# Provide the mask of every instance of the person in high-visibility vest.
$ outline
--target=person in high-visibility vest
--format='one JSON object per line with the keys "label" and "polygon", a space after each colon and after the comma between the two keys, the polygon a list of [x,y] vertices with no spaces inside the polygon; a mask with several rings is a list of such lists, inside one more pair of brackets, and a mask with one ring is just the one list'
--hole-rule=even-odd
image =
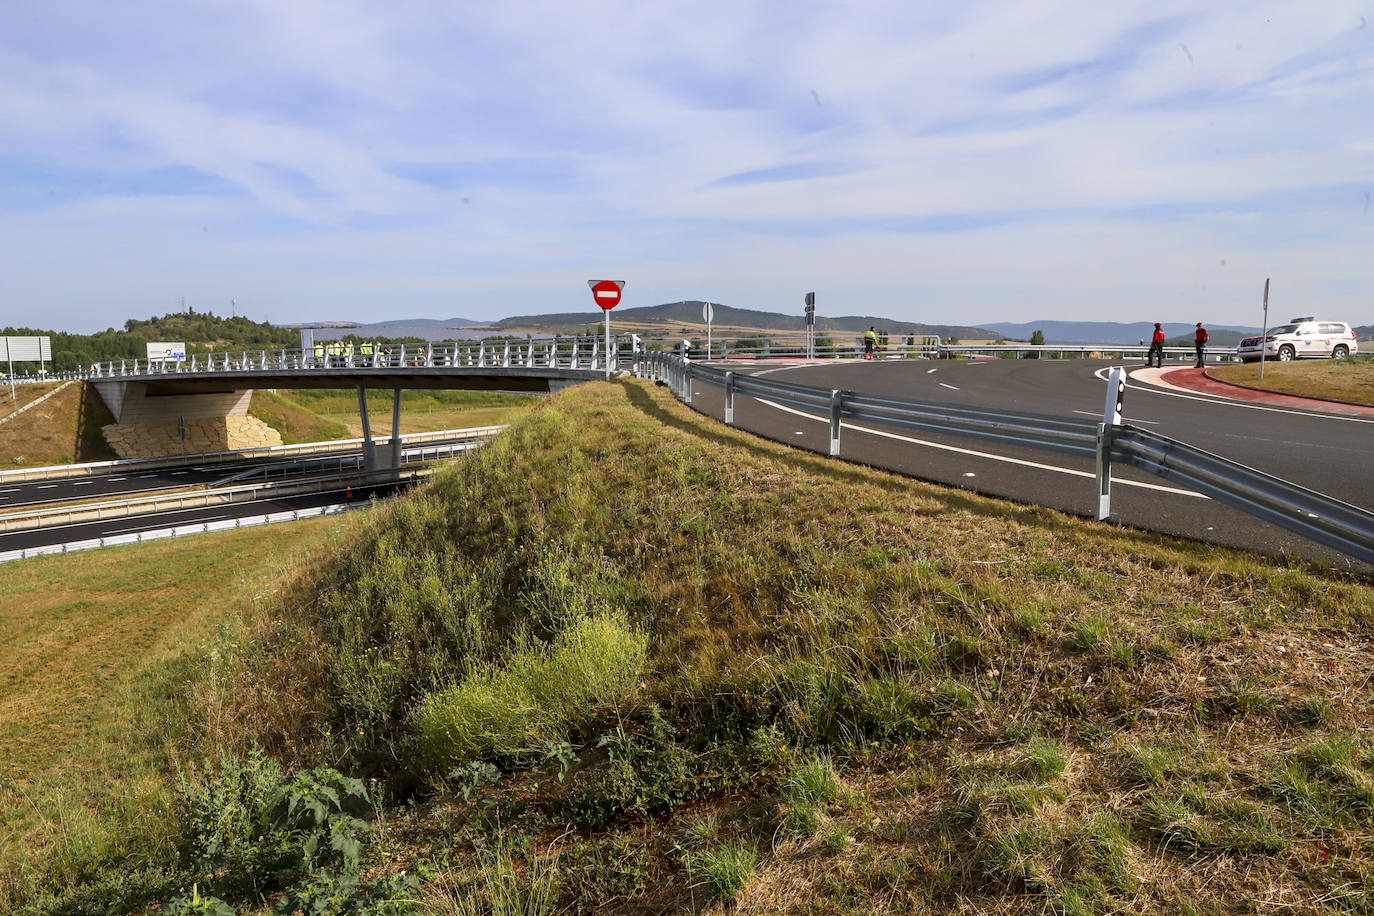
{"label": "person in high-visibility vest", "polygon": [[371,367],[374,348],[373,342],[365,341],[359,344],[358,351],[361,360],[361,364],[366,367]]}
{"label": "person in high-visibility vest", "polygon": [[877,339],[877,335],[874,325],[864,333],[864,359],[870,359],[875,357],[875,350]]}
{"label": "person in high-visibility vest", "polygon": [[354,351],[355,349],[352,341],[348,341],[345,345],[344,354],[344,366],[351,366],[353,362]]}
{"label": "person in high-visibility vest", "polygon": [[325,346],[321,343],[317,342],[313,346],[314,367],[319,368],[324,366]]}

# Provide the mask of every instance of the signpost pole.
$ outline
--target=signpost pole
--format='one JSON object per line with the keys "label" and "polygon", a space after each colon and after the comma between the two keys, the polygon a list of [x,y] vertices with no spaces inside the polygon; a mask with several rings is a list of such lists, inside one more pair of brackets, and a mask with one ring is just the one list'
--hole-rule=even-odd
{"label": "signpost pole", "polygon": [[1270,279],[1266,277],[1263,296],[1263,328],[1260,340],[1260,379],[1264,378],[1265,355],[1267,339],[1267,316]]}
{"label": "signpost pole", "polygon": [[610,309],[604,309],[605,325],[605,375],[606,381],[610,379],[611,336],[610,331]]}

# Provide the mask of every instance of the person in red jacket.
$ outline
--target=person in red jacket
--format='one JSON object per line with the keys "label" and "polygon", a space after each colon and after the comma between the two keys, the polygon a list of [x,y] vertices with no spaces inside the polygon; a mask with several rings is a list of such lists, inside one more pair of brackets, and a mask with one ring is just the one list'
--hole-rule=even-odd
{"label": "person in red jacket", "polygon": [[1204,327],[1202,322],[1196,323],[1195,341],[1196,361],[1195,368],[1204,368],[1205,349],[1209,338],[1209,333]]}
{"label": "person in red jacket", "polygon": [[1156,357],[1158,367],[1162,368],[1162,364],[1164,353],[1164,345],[1166,334],[1161,323],[1156,322],[1149,350],[1147,354],[1146,366],[1156,364]]}

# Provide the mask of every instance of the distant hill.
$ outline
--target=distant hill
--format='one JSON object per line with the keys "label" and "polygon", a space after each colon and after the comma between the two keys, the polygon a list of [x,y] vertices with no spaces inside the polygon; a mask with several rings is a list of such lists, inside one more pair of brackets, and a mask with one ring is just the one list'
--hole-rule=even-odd
{"label": "distant hill", "polygon": [[[617,309],[612,313],[616,327],[646,334],[704,334],[705,326],[702,316],[703,300],[687,300],[653,306]],[[893,335],[937,335],[944,338],[973,339],[991,339],[1000,336],[986,328],[898,321],[877,316],[844,316],[834,317],[818,315],[816,325],[819,334],[849,333],[860,334],[872,326]],[[713,327],[722,335],[765,332],[802,334],[805,330],[805,320],[802,314],[785,314],[745,309],[714,303]],[[578,312],[515,316],[477,327],[494,333],[576,333],[600,325],[600,312]]]}
{"label": "distant hill", "polygon": [[1369,339],[1374,339],[1374,325],[1365,325],[1363,326],[1353,327],[1352,329],[1360,340]]}
{"label": "distant hill", "polygon": [[[998,322],[982,325],[1010,339],[1028,340],[1035,330],[1043,331],[1047,344],[1136,344],[1143,340],[1148,342],[1153,334],[1154,322],[1117,323],[1113,322],[1079,322],[1047,320],[1021,323]],[[1261,329],[1236,326],[1219,326],[1207,325],[1213,345],[1230,345],[1238,342],[1241,336],[1258,333]],[[1164,328],[1169,338],[1186,336],[1190,339],[1196,324],[1173,322],[1164,322]]]}
{"label": "distant hill", "polygon": [[[96,361],[142,358],[146,357],[146,343],[156,341],[186,343],[188,353],[232,350],[275,349],[299,346],[299,332],[242,317],[225,318],[189,310],[146,319],[129,319],[122,330],[110,329],[89,335],[30,328],[5,328],[0,333],[19,336],[50,336],[53,360],[49,368],[61,371],[81,369]],[[16,364],[16,371],[38,369],[36,365]]]}

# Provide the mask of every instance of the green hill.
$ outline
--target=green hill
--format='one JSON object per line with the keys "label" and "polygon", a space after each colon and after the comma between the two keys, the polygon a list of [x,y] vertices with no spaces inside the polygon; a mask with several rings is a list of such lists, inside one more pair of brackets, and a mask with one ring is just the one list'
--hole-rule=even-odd
{"label": "green hill", "polygon": [[[895,335],[933,335],[963,339],[995,339],[1000,336],[996,332],[974,327],[896,321],[875,316],[848,316],[832,317],[817,315],[816,327],[821,333],[850,332],[860,334],[871,326]],[[612,318],[618,327],[642,328],[650,332],[657,327],[670,334],[683,327],[706,327],[702,318],[703,300],[689,300],[646,307],[616,308]],[[744,309],[713,303],[713,325],[722,328],[731,327],[803,334],[806,320],[801,313],[793,315]],[[497,331],[533,331],[541,333],[575,333],[596,325],[598,314],[586,312],[575,312],[520,316],[503,319],[490,326]]]}
{"label": "green hill", "polygon": [[[227,318],[186,310],[144,320],[128,319],[122,330],[111,329],[88,335],[29,328],[6,327],[1,334],[20,336],[50,336],[53,360],[49,367],[57,371],[74,371],[87,367],[93,362],[147,357],[146,344],[155,341],[184,342],[189,353],[205,353],[209,351],[294,348],[300,345],[300,332],[241,317]],[[16,371],[38,371],[38,364],[16,364]]]}

